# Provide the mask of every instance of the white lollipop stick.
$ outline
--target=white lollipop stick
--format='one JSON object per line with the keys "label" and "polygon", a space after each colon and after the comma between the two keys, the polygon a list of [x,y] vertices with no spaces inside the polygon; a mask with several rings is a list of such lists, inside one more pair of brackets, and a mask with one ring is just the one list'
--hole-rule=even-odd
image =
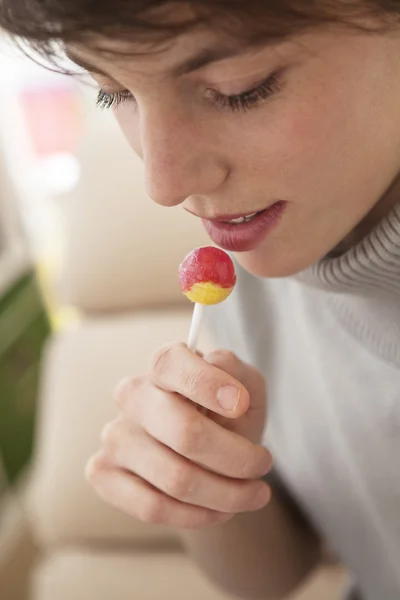
{"label": "white lollipop stick", "polygon": [[[191,324],[188,341],[188,348],[193,354],[196,350],[202,319],[203,315],[204,315],[205,305],[199,303],[195,303]],[[208,409],[201,406],[197,406],[198,411],[205,415],[209,414],[208,413]]]}
{"label": "white lollipop stick", "polygon": [[193,352],[195,352],[197,347],[198,338],[200,330],[202,320],[204,313],[205,305],[199,303],[195,303],[191,324],[188,341],[188,349]]}

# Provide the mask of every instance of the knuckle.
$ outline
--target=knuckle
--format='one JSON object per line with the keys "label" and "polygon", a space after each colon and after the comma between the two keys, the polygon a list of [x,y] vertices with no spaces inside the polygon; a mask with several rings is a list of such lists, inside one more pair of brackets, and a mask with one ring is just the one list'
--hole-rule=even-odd
{"label": "knuckle", "polygon": [[240,480],[241,479],[250,479],[257,478],[263,475],[267,472],[266,465],[270,468],[272,467],[272,456],[266,448],[260,447],[256,447],[254,452],[247,452],[238,466]]}
{"label": "knuckle", "polygon": [[85,479],[90,485],[94,485],[98,483],[99,478],[105,470],[105,462],[103,454],[100,452],[90,458],[86,464],[84,472]]}
{"label": "knuckle", "polygon": [[185,416],[181,421],[175,433],[172,446],[179,454],[190,457],[197,454],[204,444],[204,426],[202,421],[200,420],[197,412],[193,412]]}
{"label": "knuckle", "polygon": [[178,499],[185,500],[192,497],[194,485],[192,469],[191,471],[190,467],[180,465],[178,468],[168,472],[164,487],[164,491],[171,496]]}
{"label": "knuckle", "polygon": [[153,356],[151,362],[151,371],[157,380],[162,379],[164,375],[170,367],[170,365],[173,360],[176,353],[177,348],[182,346],[183,344],[173,343],[164,346],[157,351]]}
{"label": "knuckle", "polygon": [[149,493],[147,500],[138,508],[138,516],[139,520],[145,523],[152,524],[162,524],[164,521],[164,502],[162,497],[157,494],[153,493]]}
{"label": "knuckle", "polygon": [[207,375],[206,370],[202,368],[195,370],[192,368],[188,369],[183,369],[181,380],[183,388],[188,394],[196,396],[200,388],[205,386],[203,385],[207,380]]}
{"label": "knuckle", "polygon": [[235,371],[239,368],[240,362],[239,358],[232,352],[224,349],[219,349],[210,353],[207,357],[207,361],[216,366],[223,368],[225,367],[231,371]]}
{"label": "knuckle", "polygon": [[115,420],[106,424],[103,428],[100,436],[101,442],[103,449],[109,457],[114,457],[117,455],[118,451],[121,441],[121,435],[122,435],[120,422]]}
{"label": "knuckle", "polygon": [[130,404],[134,398],[138,390],[142,384],[142,377],[130,377],[126,378],[119,382],[115,389],[114,394],[114,401],[117,407],[122,411],[126,409]]}
{"label": "knuckle", "polygon": [[254,466],[252,458],[248,455],[242,459],[238,466],[238,477],[241,479],[246,479],[252,476],[254,470]]}

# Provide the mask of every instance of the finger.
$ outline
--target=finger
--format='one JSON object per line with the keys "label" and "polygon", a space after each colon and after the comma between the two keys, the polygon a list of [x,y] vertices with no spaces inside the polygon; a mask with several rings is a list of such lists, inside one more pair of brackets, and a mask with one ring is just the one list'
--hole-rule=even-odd
{"label": "finger", "polygon": [[[137,475],[165,494],[183,502],[196,505],[217,511],[231,513],[247,512],[260,509],[269,501],[270,491],[266,483],[260,480],[241,480],[224,477],[211,472],[179,455],[149,436],[143,431],[136,431],[134,436],[125,423],[121,423],[113,425],[114,430],[110,429],[109,439],[104,439],[105,452],[108,459],[116,465]],[[118,438],[118,444],[114,443]]]}
{"label": "finger", "polygon": [[89,483],[103,500],[130,516],[138,519],[143,522],[180,528],[197,529],[229,520],[233,515],[225,513],[220,513],[204,508],[180,502],[155,489],[139,477],[120,469],[111,468],[107,463],[102,454],[98,454],[89,461],[86,470],[86,477]]}
{"label": "finger", "polygon": [[229,418],[236,418],[243,415],[249,407],[249,394],[244,385],[230,375],[208,363],[204,359],[193,353],[183,344],[174,344],[165,347],[156,354],[152,362],[151,377],[154,384],[165,391],[177,392],[203,407]]}
{"label": "finger", "polygon": [[209,418],[196,411],[193,405],[177,394],[165,392],[153,386],[149,380],[143,380],[140,389],[135,389],[135,397],[139,396],[141,400],[135,400],[131,402],[126,397],[124,402],[119,403],[127,420],[132,424],[137,423],[152,437],[182,456],[194,462],[199,463],[214,472],[229,477],[240,479],[249,479],[262,477],[269,472],[272,466],[272,457],[269,451],[260,445],[254,444],[242,436],[226,429]]}
{"label": "finger", "polygon": [[[265,429],[267,421],[267,402],[266,383],[265,378],[261,372],[252,366],[245,363],[232,353],[225,350],[217,350],[205,355],[204,360],[226,372],[242,383],[248,391],[250,396],[250,403],[249,408],[244,417],[248,422],[253,424],[251,427],[251,437],[252,441],[258,442],[262,439]],[[221,422],[224,417],[213,417],[217,422]]]}
{"label": "finger", "polygon": [[258,369],[240,360],[236,355],[229,351],[223,349],[210,352],[204,356],[204,360],[210,364],[215,366],[227,373],[243,384],[246,388],[250,395],[251,401],[253,405],[253,399],[259,398],[265,405],[266,387],[265,379]]}

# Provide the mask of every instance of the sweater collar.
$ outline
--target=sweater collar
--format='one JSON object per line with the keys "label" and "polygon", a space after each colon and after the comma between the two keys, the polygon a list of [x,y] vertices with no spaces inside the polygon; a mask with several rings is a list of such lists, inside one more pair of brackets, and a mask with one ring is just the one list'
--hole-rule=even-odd
{"label": "sweater collar", "polygon": [[398,204],[388,214],[372,231],[357,244],[341,255],[336,257],[327,257],[323,259],[297,275],[298,279],[311,286],[328,291],[364,296],[400,298],[400,204]]}

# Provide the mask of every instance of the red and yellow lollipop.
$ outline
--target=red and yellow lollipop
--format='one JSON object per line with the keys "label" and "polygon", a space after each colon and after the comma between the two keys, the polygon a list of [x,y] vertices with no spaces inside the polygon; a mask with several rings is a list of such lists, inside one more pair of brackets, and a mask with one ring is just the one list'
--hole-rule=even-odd
{"label": "red and yellow lollipop", "polygon": [[203,312],[205,305],[217,304],[225,300],[232,292],[236,283],[236,277],[234,265],[228,254],[219,248],[208,246],[198,248],[189,253],[179,267],[179,280],[182,291],[195,305],[188,343],[189,350],[195,350]]}
{"label": "red and yellow lollipop", "polygon": [[208,246],[198,248],[192,251],[184,260],[180,266],[179,271],[179,279],[182,291],[192,302],[198,303],[204,305],[210,305],[217,304],[223,301],[230,295],[234,288],[236,281],[236,276],[234,266],[232,261],[228,254],[219,248]]}

